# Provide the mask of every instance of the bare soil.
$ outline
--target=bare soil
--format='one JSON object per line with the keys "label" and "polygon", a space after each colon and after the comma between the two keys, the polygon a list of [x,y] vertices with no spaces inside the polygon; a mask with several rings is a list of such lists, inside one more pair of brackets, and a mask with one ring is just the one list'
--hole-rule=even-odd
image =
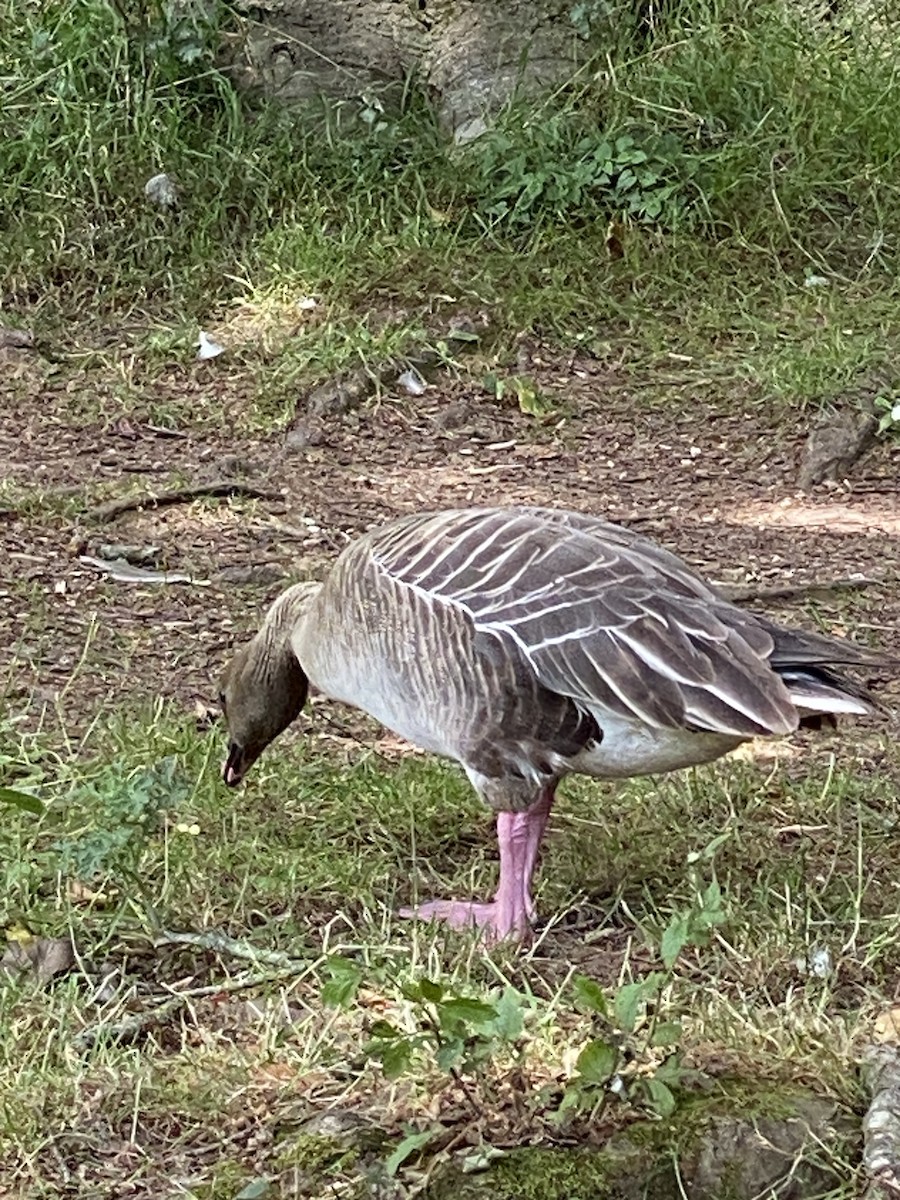
{"label": "bare soil", "polygon": [[[325,419],[313,443],[300,451],[286,449],[283,429],[264,436],[245,432],[249,384],[208,363],[143,384],[139,400],[118,400],[105,379],[47,370],[27,351],[8,351],[0,392],[0,461],[7,499],[0,496],[0,530],[6,567],[0,579],[0,654],[8,708],[36,720],[53,705],[70,733],[105,708],[160,695],[188,708],[214,704],[219,667],[288,579],[319,576],[349,538],[395,514],[438,507],[526,502],[575,508],[603,514],[661,540],[714,580],[761,590],[798,584],[826,585],[767,606],[772,615],[854,635],[892,651],[900,618],[900,510],[896,448],[882,442],[857,468],[853,479],[803,495],[796,488],[797,468],[808,422],[794,413],[771,414],[751,394],[722,397],[703,380],[669,374],[670,402],[659,403],[659,378],[648,376],[647,387],[594,360],[539,351],[530,363],[537,385],[555,404],[542,419],[523,415],[514,398],[493,399],[477,382],[447,376],[416,398],[388,390],[352,413]],[[158,547],[158,566],[192,576],[191,583],[117,583],[80,558],[112,543]],[[208,498],[156,508],[151,497],[172,488],[224,479],[243,482],[265,496]],[[122,495],[147,497],[147,505],[107,521],[92,519],[91,507]],[[180,426],[165,432],[145,416],[167,403],[182,415]],[[830,582],[857,577],[877,581],[858,591],[830,590]],[[104,399],[91,407],[84,399],[90,388]]]}

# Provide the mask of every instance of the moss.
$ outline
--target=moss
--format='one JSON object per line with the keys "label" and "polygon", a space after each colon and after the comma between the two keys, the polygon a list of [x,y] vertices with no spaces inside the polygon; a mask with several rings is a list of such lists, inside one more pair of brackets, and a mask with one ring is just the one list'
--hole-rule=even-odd
{"label": "moss", "polygon": [[189,1194],[192,1200],[232,1200],[251,1180],[252,1176],[248,1174],[248,1164],[233,1160],[226,1160],[216,1164],[212,1178],[196,1183]]}
{"label": "moss", "polygon": [[429,1200],[538,1200],[681,1200],[673,1160],[634,1145],[623,1138],[602,1149],[520,1148],[499,1159],[483,1174],[464,1176],[450,1170],[424,1194]]}
{"label": "moss", "polygon": [[[843,1141],[837,1105],[796,1088],[756,1087],[744,1081],[725,1082],[712,1092],[684,1100],[670,1119],[638,1122],[610,1138],[604,1147],[572,1149],[540,1147],[520,1148],[496,1160],[484,1174],[467,1176],[450,1167],[426,1191],[427,1200],[568,1200],[683,1200],[685,1180],[691,1181],[697,1196],[709,1200],[733,1200],[766,1192],[793,1165],[800,1194],[819,1194],[833,1182],[830,1169],[817,1153],[807,1159],[805,1126],[821,1131],[835,1124],[833,1144]],[[765,1154],[760,1150],[759,1135],[768,1149]]]}
{"label": "moss", "polygon": [[277,1164],[280,1169],[296,1168],[311,1178],[333,1177],[338,1172],[350,1171],[359,1163],[359,1149],[341,1139],[323,1134],[299,1133],[286,1140],[278,1156]]}

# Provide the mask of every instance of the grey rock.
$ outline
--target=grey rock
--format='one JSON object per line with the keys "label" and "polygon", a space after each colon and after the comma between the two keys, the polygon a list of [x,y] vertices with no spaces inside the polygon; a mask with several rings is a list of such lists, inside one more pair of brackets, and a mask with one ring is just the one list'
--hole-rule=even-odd
{"label": "grey rock", "polygon": [[877,420],[871,412],[856,410],[826,413],[810,433],[803,454],[798,477],[799,488],[807,490],[827,480],[838,482],[846,478],[859,460],[875,444],[878,427]]}
{"label": "grey rock", "polygon": [[284,444],[286,449],[290,451],[302,451],[326,442],[327,437],[325,425],[321,418],[309,416],[305,418],[301,416],[286,434]]}

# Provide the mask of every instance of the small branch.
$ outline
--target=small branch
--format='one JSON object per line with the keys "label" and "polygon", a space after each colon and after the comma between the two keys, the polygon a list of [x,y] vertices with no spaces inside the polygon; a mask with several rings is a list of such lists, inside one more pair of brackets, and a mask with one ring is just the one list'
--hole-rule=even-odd
{"label": "small branch", "polygon": [[872,1098],[863,1121],[864,1148],[863,1153],[863,1166],[869,1181],[863,1196],[864,1200],[897,1200],[900,1196],[900,1055],[895,1045],[870,1045],[864,1052],[861,1068],[861,1076],[865,1088]]}
{"label": "small branch", "polygon": [[90,509],[85,514],[85,519],[101,522],[109,521],[126,512],[144,508],[155,508],[193,502],[196,498],[238,496],[270,500],[283,500],[282,495],[237,481],[223,480],[141,496],[127,497],[113,500]]}
{"label": "small branch", "polygon": [[174,997],[152,1009],[132,1014],[118,1022],[102,1022],[84,1029],[72,1038],[73,1047],[78,1050],[86,1050],[101,1040],[120,1042],[131,1042],[147,1029],[166,1024],[184,1004],[185,1000],[180,997]]}
{"label": "small branch", "polygon": [[859,589],[886,584],[886,580],[864,577],[855,579],[815,580],[809,582],[768,588],[740,587],[729,585],[717,585],[717,590],[728,600],[735,603],[757,600],[762,601],[789,599],[817,592],[834,592]]}
{"label": "small branch", "polygon": [[259,948],[247,942],[234,939],[216,930],[211,930],[200,932],[181,932],[164,929],[154,938],[153,947],[176,944],[187,945],[225,955],[249,960],[254,963],[277,967],[290,971],[300,972],[309,965],[307,961],[295,959],[283,952]]}
{"label": "small branch", "polygon": [[276,971],[242,976],[214,984],[188,989],[171,995],[153,1008],[132,1014],[119,1021],[102,1022],[86,1028],[72,1038],[72,1045],[79,1050],[88,1049],[102,1039],[117,1042],[132,1041],[146,1030],[167,1023],[192,999],[243,990],[295,977],[313,968],[304,963],[295,963],[291,967]]}

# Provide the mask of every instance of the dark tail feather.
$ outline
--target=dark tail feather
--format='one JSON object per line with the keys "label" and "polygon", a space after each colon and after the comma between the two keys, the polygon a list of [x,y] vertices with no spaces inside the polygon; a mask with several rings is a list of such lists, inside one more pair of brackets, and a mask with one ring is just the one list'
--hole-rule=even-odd
{"label": "dark tail feather", "polygon": [[856,680],[832,668],[836,665],[854,667],[897,667],[897,660],[844,639],[806,631],[786,628],[762,621],[776,642],[769,660],[774,670],[780,675],[801,715],[801,726],[817,727],[813,722],[833,724],[834,714],[853,714],[864,715],[877,711],[880,705],[870,691]]}
{"label": "dark tail feather", "polygon": [[786,685],[793,702],[801,714],[851,714],[866,715],[878,710],[878,703],[867,689],[856,681],[821,666],[812,666],[799,668],[775,665],[776,670]]}

